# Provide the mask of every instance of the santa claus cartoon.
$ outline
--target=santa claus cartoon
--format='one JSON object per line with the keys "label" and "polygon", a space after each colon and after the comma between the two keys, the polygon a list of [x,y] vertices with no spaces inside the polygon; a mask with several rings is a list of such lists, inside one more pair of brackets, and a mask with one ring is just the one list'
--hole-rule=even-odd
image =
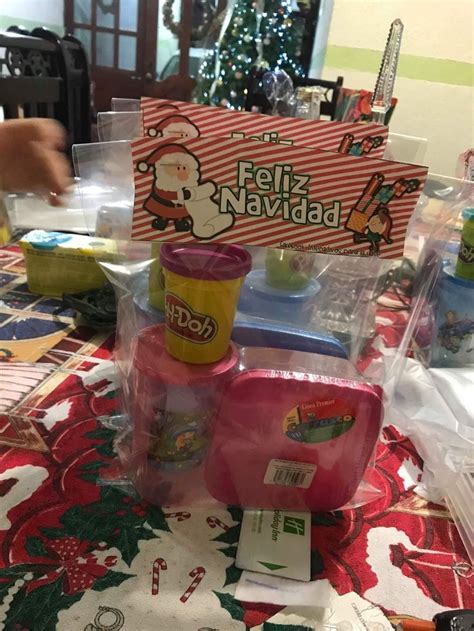
{"label": "santa claus cartoon", "polygon": [[214,181],[201,181],[200,164],[198,160],[185,146],[177,144],[167,144],[160,146],[151,153],[146,160],[138,163],[137,169],[144,174],[153,168],[154,179],[151,191],[144,204],[144,209],[155,216],[151,227],[161,230],[166,229],[170,220],[174,221],[176,232],[192,231],[193,236],[199,239],[210,239],[230,228],[234,222],[234,216],[229,213],[222,214],[213,198],[217,190]]}
{"label": "santa claus cartoon", "polygon": [[163,119],[155,126],[148,129],[148,135],[152,137],[171,138],[194,138],[200,135],[199,129],[185,116],[178,114],[174,114]]}

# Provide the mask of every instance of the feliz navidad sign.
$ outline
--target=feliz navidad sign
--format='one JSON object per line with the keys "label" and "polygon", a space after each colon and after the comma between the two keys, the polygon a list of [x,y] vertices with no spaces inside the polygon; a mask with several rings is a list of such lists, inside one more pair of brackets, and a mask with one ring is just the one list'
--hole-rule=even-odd
{"label": "feliz navidad sign", "polygon": [[197,104],[143,97],[141,103],[143,118],[144,136],[172,140],[211,136],[257,140],[290,146],[295,145],[318,148],[329,151],[336,151],[353,155],[369,155],[373,157],[383,157],[388,131],[387,127],[374,123],[363,124],[336,122],[324,120],[310,120],[263,115],[256,113],[243,112]]}
{"label": "feliz navidad sign", "polygon": [[428,169],[424,167],[274,143],[211,137],[188,139],[165,139],[143,138],[132,141],[135,187],[135,198],[132,239],[187,243],[192,241],[254,245],[316,252],[397,258],[402,256],[406,229],[424,183]]}

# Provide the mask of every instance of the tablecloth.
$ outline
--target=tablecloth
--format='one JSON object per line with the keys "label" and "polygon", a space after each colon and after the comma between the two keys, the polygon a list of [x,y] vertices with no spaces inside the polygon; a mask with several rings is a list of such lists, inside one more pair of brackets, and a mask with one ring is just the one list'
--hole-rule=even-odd
{"label": "tablecloth", "polygon": [[[128,488],[106,482],[118,478],[119,468],[113,446],[114,432],[99,421],[115,412],[116,404],[112,362],[113,334],[76,323],[71,311],[62,311],[60,300],[29,295],[25,281],[23,260],[16,245],[0,249],[0,365],[18,371],[18,383],[22,382],[21,371],[35,360],[36,370],[13,415],[0,415],[0,627],[9,631],[96,630],[123,631],[281,630],[298,628],[271,624],[271,619],[282,607],[237,601],[233,595],[240,573],[234,563],[242,513],[239,508],[214,506],[173,510],[150,505],[129,493]],[[387,615],[405,615],[428,618],[445,609],[473,606],[472,569],[448,512],[443,507],[429,504],[412,492],[424,464],[409,441],[393,427],[385,427],[370,480],[383,492],[379,499],[360,508],[339,512],[312,515],[312,579],[328,578],[340,594],[353,590],[384,610]],[[379,313],[379,334],[396,342],[398,314]]]}

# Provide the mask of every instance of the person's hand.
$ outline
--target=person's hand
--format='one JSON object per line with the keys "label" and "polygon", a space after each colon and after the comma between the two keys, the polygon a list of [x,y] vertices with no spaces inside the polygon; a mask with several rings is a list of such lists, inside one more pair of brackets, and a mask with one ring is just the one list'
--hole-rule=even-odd
{"label": "person's hand", "polygon": [[0,124],[0,190],[7,192],[29,192],[47,196],[51,204],[56,206],[61,204],[61,196],[72,182],[69,164],[62,150],[65,144],[65,132],[59,123],[50,119],[32,119],[8,120]]}

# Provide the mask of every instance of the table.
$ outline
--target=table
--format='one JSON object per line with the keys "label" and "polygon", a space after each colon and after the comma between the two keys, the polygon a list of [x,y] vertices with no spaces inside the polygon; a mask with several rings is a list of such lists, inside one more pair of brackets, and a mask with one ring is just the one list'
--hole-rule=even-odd
{"label": "table", "polygon": [[[113,448],[114,432],[98,422],[98,417],[112,415],[116,407],[112,362],[113,334],[75,323],[72,311],[62,311],[58,300],[30,295],[25,284],[23,259],[16,245],[0,249],[0,369],[21,370],[23,366],[12,361],[37,362],[31,391],[24,393],[15,417],[0,416],[0,620],[7,631],[98,630],[130,631],[218,629],[224,631],[252,629],[284,631],[290,627],[271,624],[271,618],[282,607],[237,602],[232,596],[241,572],[234,565],[242,511],[237,508],[216,506],[173,510],[152,506],[127,493]],[[388,615],[403,614],[427,618],[444,609],[472,606],[472,569],[448,512],[442,507],[429,504],[412,492],[423,465],[412,444],[393,427],[384,429],[371,479],[383,493],[376,501],[349,511],[312,515],[312,578],[328,578],[340,594],[353,590],[384,609]],[[378,314],[379,333],[396,344],[401,315],[389,312]]]}

